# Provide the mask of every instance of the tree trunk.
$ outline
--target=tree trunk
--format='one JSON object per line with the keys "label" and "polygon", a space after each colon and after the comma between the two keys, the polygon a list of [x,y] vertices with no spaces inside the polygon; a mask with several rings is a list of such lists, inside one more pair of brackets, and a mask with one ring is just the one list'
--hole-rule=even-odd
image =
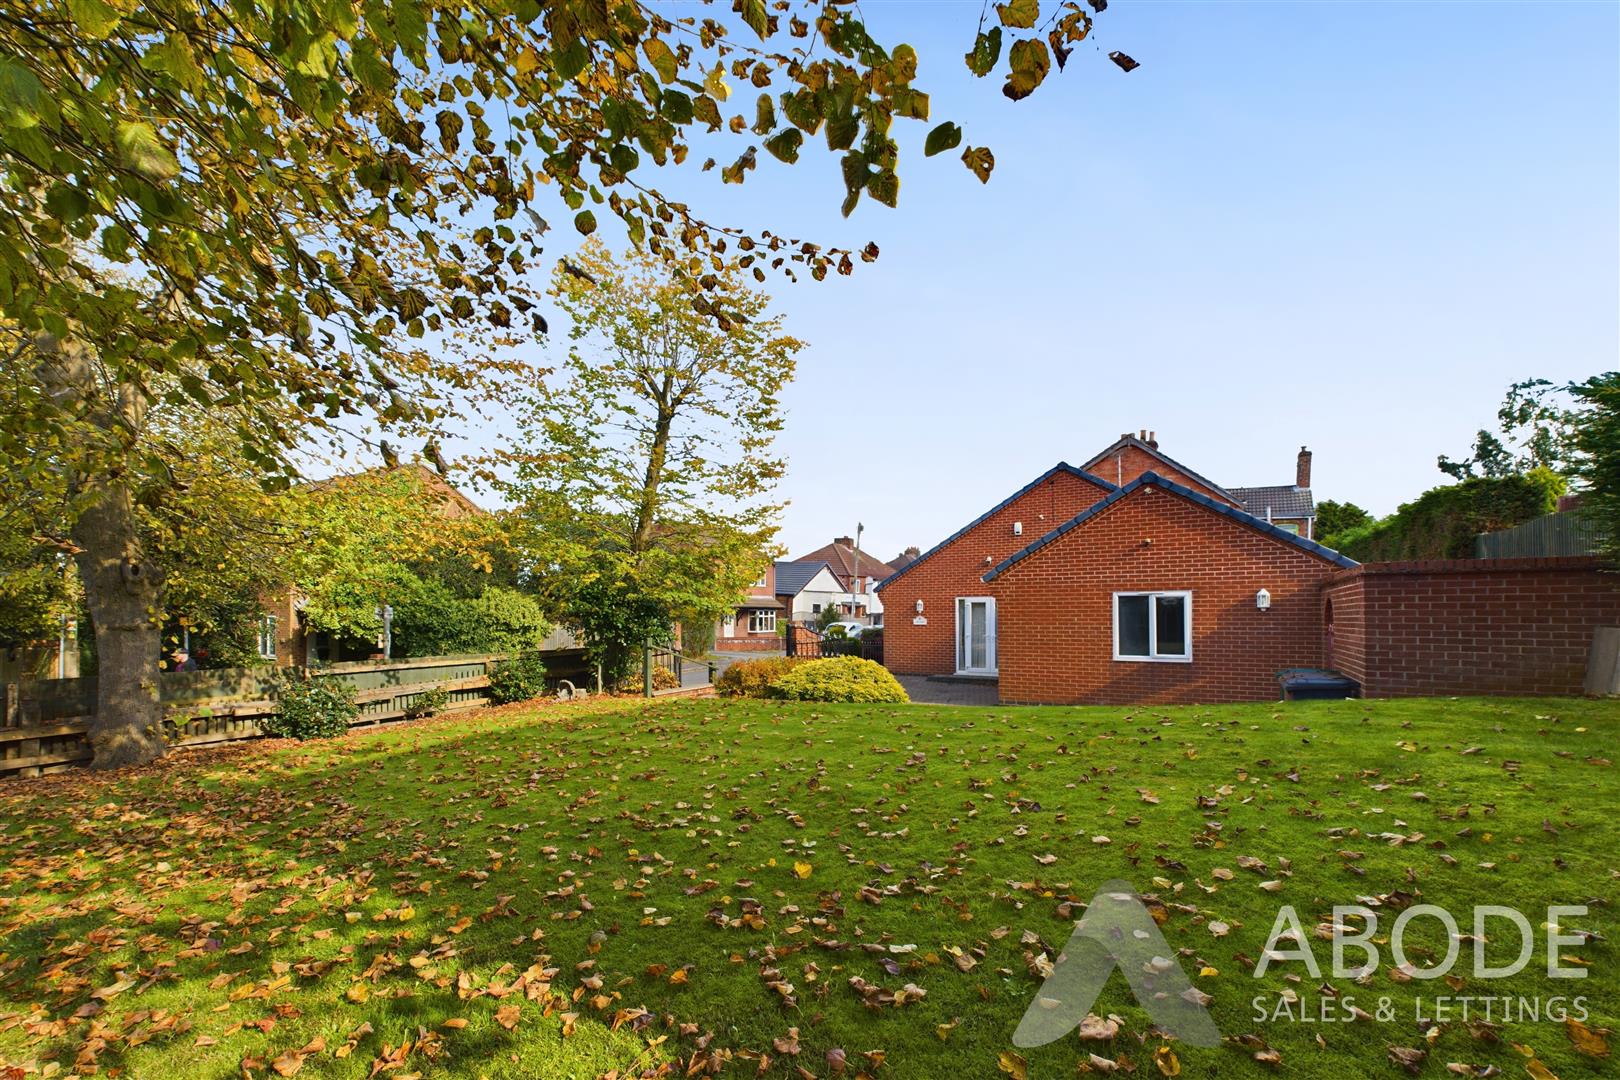
{"label": "tree trunk", "polygon": [[674,415],[672,411],[661,405],[656,420],[640,497],[635,528],[630,547],[638,560],[651,547],[658,508],[658,495],[665,468]]}
{"label": "tree trunk", "polygon": [[132,494],[126,482],[100,479],[92,485],[87,502],[73,530],[86,600],[94,628],[98,659],[97,696],[89,731],[95,769],[108,769],[150,762],[165,753],[157,675],[162,635],[156,620],[161,600],[161,575],[141,552]]}

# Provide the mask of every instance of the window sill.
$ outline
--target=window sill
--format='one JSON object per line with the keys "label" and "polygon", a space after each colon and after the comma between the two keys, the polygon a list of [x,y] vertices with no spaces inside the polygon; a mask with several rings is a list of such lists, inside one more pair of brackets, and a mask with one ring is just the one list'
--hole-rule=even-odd
{"label": "window sill", "polygon": [[1181,657],[1160,657],[1115,655],[1112,659],[1116,662],[1190,664],[1193,658],[1189,656]]}

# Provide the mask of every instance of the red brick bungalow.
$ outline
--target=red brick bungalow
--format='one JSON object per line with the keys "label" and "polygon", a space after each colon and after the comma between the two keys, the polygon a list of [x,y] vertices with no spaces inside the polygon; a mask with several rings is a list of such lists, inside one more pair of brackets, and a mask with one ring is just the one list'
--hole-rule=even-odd
{"label": "red brick bungalow", "polygon": [[995,564],[1028,543],[1028,537],[1042,535],[1116,489],[1114,484],[1062,461],[940,543],[902,567],[879,584],[885,610],[884,663],[898,674],[935,675],[959,674],[993,678],[997,670],[997,620],[994,595],[980,579]]}
{"label": "red brick bungalow", "polygon": [[999,686],[1001,701],[1012,703],[1170,703],[1260,700],[1278,697],[1278,670],[1323,665],[1321,590],[1328,578],[1355,561],[1197,489],[1148,470],[985,572],[983,588],[996,599],[999,627]]}

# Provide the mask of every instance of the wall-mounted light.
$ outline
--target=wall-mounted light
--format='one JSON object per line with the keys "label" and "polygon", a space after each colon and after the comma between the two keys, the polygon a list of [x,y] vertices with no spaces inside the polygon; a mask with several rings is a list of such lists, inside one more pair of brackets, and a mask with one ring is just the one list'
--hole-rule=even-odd
{"label": "wall-mounted light", "polygon": [[1258,610],[1264,611],[1269,609],[1271,602],[1271,595],[1267,589],[1262,588],[1256,593],[1255,602]]}
{"label": "wall-mounted light", "polygon": [[922,599],[918,599],[915,603],[915,610],[917,614],[922,614],[924,610],[924,602]]}

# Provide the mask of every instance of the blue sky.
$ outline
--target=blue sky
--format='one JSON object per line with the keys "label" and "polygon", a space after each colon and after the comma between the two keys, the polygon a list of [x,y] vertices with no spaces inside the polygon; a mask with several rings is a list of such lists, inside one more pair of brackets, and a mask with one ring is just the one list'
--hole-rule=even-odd
{"label": "blue sky", "polygon": [[[792,169],[766,157],[741,189],[692,170],[658,178],[712,218],[855,247],[875,239],[883,256],[848,279],[770,283],[793,334],[807,340],[781,444],[790,461],[783,541],[795,556],[866,523],[866,547],[885,559],[910,543],[926,549],[1061,458],[1078,464],[1123,432],[1151,427],[1168,453],[1225,485],[1290,483],[1299,446],[1313,448],[1317,498],[1349,499],[1380,513],[1440,482],[1436,454],[1462,455],[1511,382],[1531,376],[1570,380],[1615,367],[1620,342],[1620,5],[1613,3],[1113,3],[1063,71],[1023,103],[1005,101],[995,80],[973,80],[961,62],[980,15],[977,3],[863,1],[862,8],[880,41],[914,43],[922,58],[918,83],[933,94],[933,121],[952,119],[997,155],[993,180],[983,187],[953,158],[922,159],[923,124],[906,123],[899,210],[866,203],[844,221],[836,159],[810,152]],[[1105,59],[1117,47],[1143,64],[1128,76]]]}

